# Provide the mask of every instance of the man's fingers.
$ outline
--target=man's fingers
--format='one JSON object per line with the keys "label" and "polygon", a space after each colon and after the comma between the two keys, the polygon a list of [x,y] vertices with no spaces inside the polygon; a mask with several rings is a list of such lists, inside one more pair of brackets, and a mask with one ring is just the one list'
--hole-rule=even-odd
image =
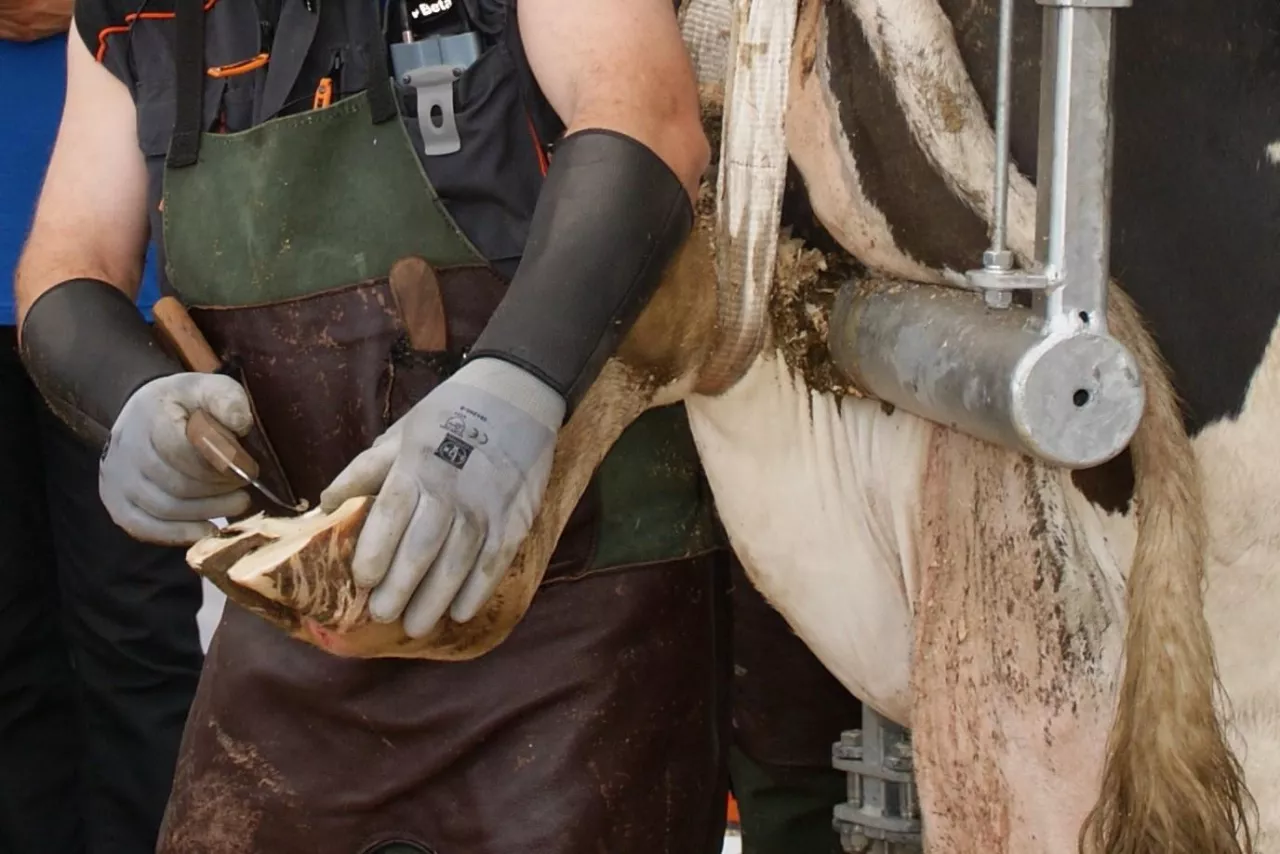
{"label": "man's fingers", "polygon": [[377,443],[357,456],[330,484],[321,494],[320,505],[325,512],[332,512],[352,497],[378,495],[383,488],[400,447],[400,442]]}
{"label": "man's fingers", "polygon": [[180,499],[206,498],[225,494],[231,492],[244,485],[240,479],[217,476],[212,478],[200,477],[193,477],[170,465],[156,455],[147,455],[140,466],[142,476],[173,497]]}
{"label": "man's fingers", "polygon": [[507,572],[518,550],[522,540],[491,536],[473,571],[454,600],[450,609],[450,618],[457,622],[462,623],[471,620],[488,601]]}
{"label": "man's fingers", "polygon": [[[371,508],[358,540],[352,562],[353,577],[358,587],[369,588],[378,585],[386,575],[419,501],[419,488],[412,479],[393,474],[386,479]],[[368,494],[357,492],[351,494]]]}
{"label": "man's fingers", "polygon": [[453,511],[452,505],[441,501],[429,493],[421,493],[415,510],[387,572],[369,598],[369,611],[375,620],[389,622],[398,618],[423,579],[445,540],[450,528]]}
{"label": "man's fingers", "polygon": [[198,522],[222,517],[231,518],[241,515],[249,509],[251,502],[248,492],[242,489],[213,496],[187,499],[173,496],[145,477],[138,477],[127,492],[127,498],[143,512],[162,522]]}
{"label": "man's fingers", "polygon": [[419,638],[428,634],[444,614],[473,569],[485,539],[485,528],[458,512],[443,546],[422,583],[418,587],[404,612],[403,624],[405,631],[410,637]]}
{"label": "man's fingers", "polygon": [[132,503],[126,502],[114,503],[108,507],[109,513],[115,523],[132,537],[140,541],[158,545],[179,547],[188,546],[207,536],[216,533],[216,527],[210,522],[165,522],[151,516]]}

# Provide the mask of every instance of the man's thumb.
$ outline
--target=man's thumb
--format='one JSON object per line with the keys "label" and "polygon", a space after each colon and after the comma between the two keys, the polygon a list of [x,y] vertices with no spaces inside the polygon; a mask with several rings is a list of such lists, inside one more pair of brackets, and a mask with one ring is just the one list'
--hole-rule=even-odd
{"label": "man's thumb", "polygon": [[400,442],[388,441],[381,444],[376,444],[359,455],[336,477],[320,496],[321,506],[325,512],[332,512],[348,499],[357,496],[370,496],[378,494],[397,456]]}

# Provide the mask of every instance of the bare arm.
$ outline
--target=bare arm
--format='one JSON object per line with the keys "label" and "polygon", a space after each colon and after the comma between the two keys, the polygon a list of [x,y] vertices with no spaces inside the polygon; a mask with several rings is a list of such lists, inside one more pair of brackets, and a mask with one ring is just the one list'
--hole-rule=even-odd
{"label": "bare arm", "polygon": [[0,0],[0,40],[21,41],[31,41],[67,31],[72,16],[73,0]]}
{"label": "bare arm", "polygon": [[63,281],[75,278],[92,278],[108,282],[133,298],[137,294],[148,236],[145,163],[137,142],[134,104],[127,87],[96,62],[82,41],[73,34],[68,40],[68,83],[63,115],[28,240],[17,269],[15,286],[19,328],[32,304],[41,294]]}
{"label": "bare arm", "polygon": [[571,133],[591,127],[623,132],[646,145],[675,172],[692,198],[696,198],[699,180],[709,161],[709,147],[702,129],[696,82],[671,0],[518,0],[518,18],[527,58],[544,94]]}

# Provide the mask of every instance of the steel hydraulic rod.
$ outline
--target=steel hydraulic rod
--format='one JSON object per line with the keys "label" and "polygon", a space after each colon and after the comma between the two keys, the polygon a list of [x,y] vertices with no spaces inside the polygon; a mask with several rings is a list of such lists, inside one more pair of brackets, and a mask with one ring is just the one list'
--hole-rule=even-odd
{"label": "steel hydraulic rod", "polygon": [[[983,266],[985,271],[996,274],[1007,273],[1013,270],[1013,255],[1007,245],[1007,232],[1010,156],[1010,132],[1012,55],[1014,0],[1001,0],[998,45],[997,90],[995,116],[995,165],[993,187],[993,228],[990,248],[983,255]],[[1012,302],[1010,293],[1004,290],[988,289],[985,294],[986,303],[993,308],[1007,308]]]}
{"label": "steel hydraulic rod", "polygon": [[[990,252],[995,255],[1007,252],[1007,223],[1010,153],[1010,131],[1012,55],[1014,0],[1001,0],[998,48],[997,103],[995,130],[996,143],[995,158],[993,232]],[[1000,267],[1005,268],[1011,265],[1007,263]]]}

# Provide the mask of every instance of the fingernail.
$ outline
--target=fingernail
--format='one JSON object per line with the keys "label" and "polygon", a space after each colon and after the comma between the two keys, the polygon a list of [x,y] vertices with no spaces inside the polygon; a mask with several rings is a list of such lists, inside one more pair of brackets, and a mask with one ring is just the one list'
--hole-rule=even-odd
{"label": "fingernail", "polygon": [[384,623],[391,623],[396,617],[387,606],[386,597],[375,593],[370,596],[368,610],[371,617],[375,622]]}

